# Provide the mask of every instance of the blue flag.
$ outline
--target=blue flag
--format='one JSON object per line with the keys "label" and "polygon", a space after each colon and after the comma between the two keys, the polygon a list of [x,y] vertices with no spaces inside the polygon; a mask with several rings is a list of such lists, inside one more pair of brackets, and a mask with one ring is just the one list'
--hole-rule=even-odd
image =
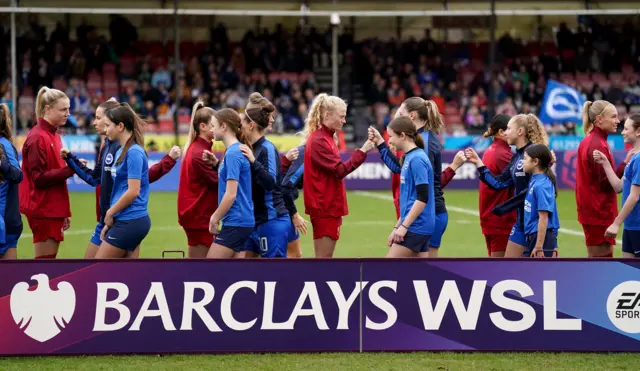
{"label": "blue flag", "polygon": [[550,79],[548,80],[544,97],[540,110],[539,118],[543,124],[562,123],[566,123],[570,122],[577,123],[582,123],[582,110],[585,100],[579,91],[569,86]]}

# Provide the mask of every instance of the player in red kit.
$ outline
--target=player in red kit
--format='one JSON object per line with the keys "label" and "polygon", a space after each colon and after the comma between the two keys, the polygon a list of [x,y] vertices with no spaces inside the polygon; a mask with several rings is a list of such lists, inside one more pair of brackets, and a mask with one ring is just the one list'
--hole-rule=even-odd
{"label": "player in red kit", "polygon": [[[579,145],[577,159],[576,190],[576,197],[578,220],[583,228],[589,257],[613,257],[613,246],[616,242],[614,237],[605,235],[607,227],[611,225],[618,215],[617,196],[608,179],[604,168],[594,160],[593,152],[597,150],[603,154],[614,167],[613,157],[607,141],[608,135],[615,133],[619,122],[617,110],[610,102],[599,100],[594,102],[587,101],[583,108],[583,124],[586,135]],[[619,168],[617,172],[621,176]]]}
{"label": "player in red kit", "polygon": [[[488,255],[492,257],[504,257],[512,227],[516,221],[516,214],[515,210],[503,216],[498,216],[492,213],[492,209],[496,206],[505,202],[513,196],[513,186],[499,190],[492,189],[486,184],[481,181],[479,189],[479,208],[481,229],[485,239]],[[485,138],[493,137],[493,142],[489,148],[483,153],[482,161],[493,174],[501,174],[510,162],[512,157],[512,153],[505,134],[508,123],[511,117],[503,114],[498,114],[491,121],[489,129],[484,135]]]}
{"label": "player in red kit", "polygon": [[191,258],[206,258],[210,247],[215,237],[209,232],[209,219],[218,207],[218,171],[219,160],[214,156],[205,162],[203,158],[203,153],[212,151],[214,110],[204,106],[203,102],[198,102],[193,106],[191,124],[180,174],[180,180],[178,192],[178,220],[187,235],[189,249],[187,254]]}
{"label": "player in red kit", "polygon": [[341,98],[324,94],[318,94],[311,107],[305,125],[303,133],[307,139],[304,157],[303,191],[304,195],[305,212],[310,216],[313,232],[315,256],[319,258],[329,258],[333,256],[343,216],[348,215],[348,210],[344,178],[358,167],[365,161],[367,152],[374,148],[372,141],[367,141],[363,147],[355,151],[349,160],[342,162],[334,138],[335,132],[341,129],[345,122],[347,106]]}
{"label": "player in red kit", "polygon": [[33,240],[35,252],[35,258],[56,258],[58,251],[59,243],[64,240],[64,230],[69,228],[71,214],[69,196],[66,180],[75,173],[60,156],[62,145],[61,139],[57,132],[57,128],[64,125],[70,113],[70,100],[62,91],[43,87],[38,93],[36,100],[36,116],[39,123],[29,131],[22,149],[23,159],[22,167],[24,178],[19,187],[20,211],[26,216],[33,234]]}

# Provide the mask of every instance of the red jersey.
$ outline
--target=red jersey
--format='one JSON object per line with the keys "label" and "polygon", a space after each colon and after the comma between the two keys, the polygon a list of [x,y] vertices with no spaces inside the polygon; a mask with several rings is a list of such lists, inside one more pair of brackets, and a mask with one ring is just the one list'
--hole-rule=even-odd
{"label": "red jersey", "polygon": [[57,133],[57,128],[53,126],[40,117],[37,125],[30,130],[25,140],[22,150],[23,159],[22,168],[24,178],[19,187],[20,212],[28,217],[41,218],[65,218],[71,216],[69,196],[66,179],[74,175],[74,172],[61,157],[60,153],[62,146],[61,138]]}
{"label": "red jersey", "polygon": [[359,149],[355,151],[350,159],[343,163],[334,139],[334,131],[322,125],[321,128],[311,133],[307,141],[304,157],[303,188],[305,213],[313,217],[340,217],[348,215],[348,210],[344,178],[362,164],[366,158],[366,154]]}
{"label": "red jersey", "polygon": [[[516,221],[517,214],[515,210],[503,216],[498,216],[492,213],[494,207],[505,202],[513,196],[514,191],[513,187],[506,188],[501,190],[492,190],[485,182],[480,182],[479,191],[479,209],[481,229],[484,235],[498,235],[509,234]],[[509,163],[513,155],[510,147],[505,140],[498,139],[494,139],[493,143],[483,154],[482,161],[492,174],[501,174]]]}
{"label": "red jersey", "polygon": [[218,204],[218,171],[211,166],[206,164],[202,159],[202,154],[204,150],[211,151],[213,144],[198,136],[193,143],[189,146],[185,154],[180,172],[180,179],[178,191],[178,219],[179,223],[183,228],[190,229],[208,229],[210,218],[217,208]]}
{"label": "red jersey", "polygon": [[617,196],[615,191],[610,184],[602,165],[595,163],[593,156],[593,151],[598,150],[604,154],[611,164],[615,168],[613,157],[607,142],[608,134],[598,127],[594,128],[580,143],[576,160],[577,165],[576,180],[576,197],[578,220],[582,225],[593,225],[610,226],[618,215]]}

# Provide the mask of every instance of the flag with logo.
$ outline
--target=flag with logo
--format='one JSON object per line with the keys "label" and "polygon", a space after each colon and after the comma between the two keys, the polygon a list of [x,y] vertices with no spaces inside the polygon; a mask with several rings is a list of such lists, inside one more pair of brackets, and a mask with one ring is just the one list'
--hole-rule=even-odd
{"label": "flag with logo", "polygon": [[586,100],[578,90],[569,86],[550,79],[547,82],[546,89],[540,111],[539,118],[543,124],[562,123],[567,123],[571,122],[579,124],[582,122],[582,109]]}

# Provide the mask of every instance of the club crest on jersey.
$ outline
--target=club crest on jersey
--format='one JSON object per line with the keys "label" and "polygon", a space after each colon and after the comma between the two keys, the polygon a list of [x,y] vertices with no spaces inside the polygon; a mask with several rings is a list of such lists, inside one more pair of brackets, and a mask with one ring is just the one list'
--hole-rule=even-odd
{"label": "club crest on jersey", "polygon": [[113,159],[114,159],[113,155],[114,154],[108,153],[105,158],[105,164],[107,165],[111,165],[113,163]]}
{"label": "club crest on jersey", "polygon": [[522,170],[523,168],[523,159],[520,159],[516,164],[516,169],[518,170]]}

